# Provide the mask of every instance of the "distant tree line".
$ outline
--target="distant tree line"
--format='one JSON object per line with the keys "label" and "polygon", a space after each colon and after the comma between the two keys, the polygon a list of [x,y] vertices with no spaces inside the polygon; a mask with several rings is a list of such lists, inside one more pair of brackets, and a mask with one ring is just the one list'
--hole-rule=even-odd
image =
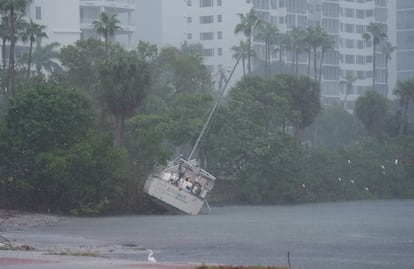
{"label": "distant tree line", "polygon": [[[206,119],[207,115],[218,95],[209,71],[203,63],[200,46],[183,43],[180,48],[170,47],[160,48],[141,40],[135,49],[127,50],[111,42],[111,35],[117,28],[116,17],[102,17],[94,24],[97,32],[103,35],[103,40],[89,39],[56,50],[59,68],[39,67],[27,77],[28,65],[16,68],[14,94],[9,90],[12,84],[6,84],[0,98],[0,207],[71,214],[91,214],[129,212],[149,212],[154,209],[142,192],[142,186],[149,172],[158,164],[189,152]],[[353,116],[341,107],[322,108],[320,102],[320,85],[316,69],[307,76],[292,73],[273,75],[257,72],[254,68],[229,91],[200,145],[197,155],[203,167],[218,177],[217,184],[226,181],[236,182],[237,199],[232,202],[264,204],[357,199],[392,198],[410,198],[414,197],[413,114],[412,106],[414,86],[411,80],[400,82],[395,92],[399,102],[392,102],[375,92],[368,92],[358,100]],[[226,203],[227,193],[219,193],[219,199]],[[103,29],[114,26],[114,31]]]}

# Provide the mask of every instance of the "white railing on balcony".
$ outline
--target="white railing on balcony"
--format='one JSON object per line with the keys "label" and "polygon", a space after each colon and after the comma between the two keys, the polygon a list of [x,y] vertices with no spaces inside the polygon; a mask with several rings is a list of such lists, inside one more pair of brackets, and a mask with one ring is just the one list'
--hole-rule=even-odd
{"label": "white railing on balcony", "polygon": [[108,6],[106,5],[117,7],[132,9],[135,9],[136,7],[136,0],[80,0],[81,5],[85,5],[102,6]]}
{"label": "white railing on balcony", "polygon": [[[136,31],[136,26],[130,25],[120,24],[118,25],[122,28],[116,32],[120,33],[132,33]],[[89,29],[89,30],[93,29],[92,20],[91,22],[81,21],[80,28],[85,30]]]}

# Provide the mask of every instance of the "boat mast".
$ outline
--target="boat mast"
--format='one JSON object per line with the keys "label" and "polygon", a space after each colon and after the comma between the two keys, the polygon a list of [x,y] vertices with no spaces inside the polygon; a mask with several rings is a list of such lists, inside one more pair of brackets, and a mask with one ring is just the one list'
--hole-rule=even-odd
{"label": "boat mast", "polygon": [[[191,160],[192,157],[199,144],[202,137],[203,137],[206,130],[212,118],[216,111],[224,96],[225,91],[237,66],[241,59],[247,46],[244,46],[241,51],[233,68],[228,78],[225,83],[224,87],[220,90],[220,94],[218,99],[211,110],[206,122],[205,123],[198,137],[194,146],[187,159],[187,160]],[[252,28],[251,32],[252,34],[256,26],[259,21],[259,18],[257,18]]]}

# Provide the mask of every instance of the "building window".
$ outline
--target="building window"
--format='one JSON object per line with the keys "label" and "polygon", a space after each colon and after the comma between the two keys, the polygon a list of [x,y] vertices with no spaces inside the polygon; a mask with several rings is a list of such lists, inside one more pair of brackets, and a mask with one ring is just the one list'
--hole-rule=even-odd
{"label": "building window", "polygon": [[214,33],[212,32],[202,32],[204,33],[200,33],[200,40],[213,40],[214,38]]}
{"label": "building window", "polygon": [[191,40],[192,38],[192,33],[187,33],[187,39]]}
{"label": "building window", "polygon": [[187,17],[187,23],[192,23],[192,17]]}
{"label": "building window", "polygon": [[345,17],[354,17],[354,9],[350,8],[345,8]]}
{"label": "building window", "polygon": [[357,48],[359,49],[363,49],[364,47],[364,41],[362,40],[358,40],[357,43]]}
{"label": "building window", "polygon": [[354,25],[352,24],[345,24],[345,32],[350,33],[354,33]]}
{"label": "building window", "polygon": [[214,16],[200,16],[200,24],[209,24],[214,23]]}
{"label": "building window", "polygon": [[360,19],[366,18],[365,17],[365,10],[363,10],[357,9],[356,12],[356,17]]}
{"label": "building window", "polygon": [[192,6],[192,1],[191,0],[187,0],[187,6]]}
{"label": "building window", "polygon": [[37,20],[41,20],[41,8],[40,6],[36,6],[35,11],[35,19]]}
{"label": "building window", "polygon": [[202,56],[207,57],[214,56],[214,49],[203,49]]}
{"label": "building window", "polygon": [[350,39],[346,39],[345,42],[345,48],[352,48],[350,49],[354,48],[354,40]]}
{"label": "building window", "polygon": [[217,22],[220,23],[222,22],[222,15],[217,15]]}
{"label": "building window", "polygon": [[355,56],[353,55],[345,55],[345,63],[348,64],[355,64]]}
{"label": "building window", "polygon": [[200,0],[200,7],[212,7],[213,5],[213,0]]}
{"label": "building window", "polygon": [[222,0],[217,0],[217,6],[222,6]]}
{"label": "building window", "polygon": [[222,39],[222,31],[218,31],[220,32],[217,32],[217,39]]}
{"label": "building window", "polygon": [[217,50],[217,54],[218,56],[222,56],[223,54],[223,49],[222,48],[218,48]]}
{"label": "building window", "polygon": [[356,25],[356,32],[361,34],[364,33],[365,33],[365,26],[363,25]]}

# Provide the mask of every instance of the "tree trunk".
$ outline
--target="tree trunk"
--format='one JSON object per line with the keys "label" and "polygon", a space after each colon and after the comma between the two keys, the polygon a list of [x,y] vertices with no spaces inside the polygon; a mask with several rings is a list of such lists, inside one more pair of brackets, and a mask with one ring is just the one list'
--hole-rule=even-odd
{"label": "tree trunk", "polygon": [[3,62],[2,77],[2,91],[4,95],[6,92],[6,87],[8,79],[7,77],[6,66],[6,38],[3,38],[2,41],[2,58]]}
{"label": "tree trunk", "polygon": [[[408,106],[409,102],[405,99],[404,98],[403,110],[401,117],[400,124],[399,132],[399,136],[402,136],[404,132],[407,116]],[[405,98],[407,97],[403,97]]]}
{"label": "tree trunk", "polygon": [[249,34],[248,41],[248,72],[250,75],[251,69],[251,37]]}
{"label": "tree trunk", "polygon": [[10,95],[13,97],[15,96],[14,73],[14,54],[16,41],[15,34],[15,27],[14,8],[15,7],[11,6],[10,11],[10,30],[11,40],[10,45],[9,62],[8,79],[9,83],[8,83]]}
{"label": "tree trunk", "polygon": [[323,61],[324,55],[324,51],[322,48],[321,55],[320,63],[319,76],[319,83],[321,83],[322,71]]}
{"label": "tree trunk", "polygon": [[242,62],[243,72],[243,76],[246,76],[245,63],[245,58],[246,57],[242,56]]}
{"label": "tree trunk", "polygon": [[317,51],[315,46],[313,50],[314,50],[314,79],[317,80]]}
{"label": "tree trunk", "polygon": [[118,115],[116,116],[115,117],[115,139],[114,144],[115,146],[119,146],[122,145],[123,141],[124,131],[125,117],[122,115]]}
{"label": "tree trunk", "polygon": [[32,57],[33,43],[33,39],[35,39],[31,37],[30,40],[29,55],[28,63],[27,76],[27,81],[30,77],[30,73],[31,65]]}
{"label": "tree trunk", "polygon": [[280,69],[280,73],[281,75],[283,71],[282,68],[282,47],[280,47],[279,50],[279,55]]}
{"label": "tree trunk", "polygon": [[388,71],[388,57],[386,57],[386,63],[385,61],[386,68],[385,72],[386,71],[385,75],[386,87],[385,97],[388,98],[388,94],[389,90],[388,85],[389,87],[388,82],[388,74],[389,76]]}
{"label": "tree trunk", "polygon": [[373,89],[375,92],[376,84],[376,56],[375,58],[376,54],[376,45],[374,39],[373,40],[373,60],[372,58],[373,64],[373,79],[372,81]]}

